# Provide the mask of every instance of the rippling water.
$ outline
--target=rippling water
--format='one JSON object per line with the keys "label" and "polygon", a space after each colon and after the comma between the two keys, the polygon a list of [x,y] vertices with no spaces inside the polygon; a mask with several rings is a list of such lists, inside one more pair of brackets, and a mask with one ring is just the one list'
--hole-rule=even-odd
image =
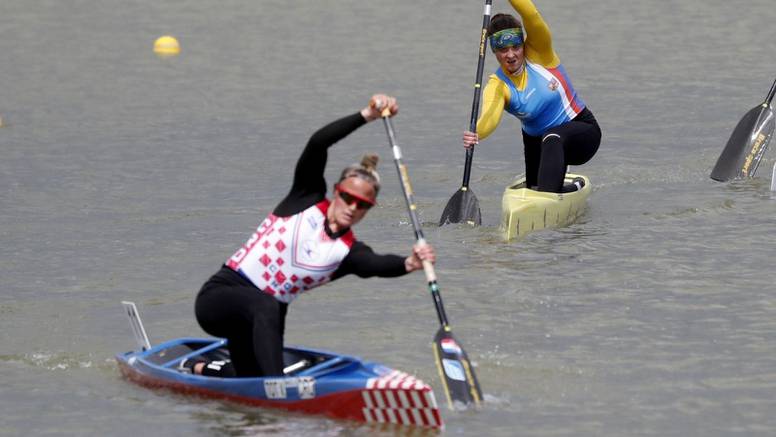
{"label": "rippling water", "polygon": [[[409,167],[427,237],[437,247],[440,284],[453,328],[475,364],[487,401],[480,411],[444,412],[448,434],[559,436],[772,435],[775,429],[776,313],[773,282],[775,196],[768,189],[774,154],[769,151],[754,181],[716,184],[707,176],[739,117],[764,98],[776,69],[766,54],[775,33],[772,1],[758,0],[742,4],[722,0],[624,3],[611,0],[582,5],[569,1],[538,3],[554,32],[556,48],[604,131],[603,145],[592,163],[573,169],[590,176],[594,189],[586,213],[573,227],[536,233],[517,243],[504,244],[498,231],[501,191],[523,165],[518,122],[509,119],[475,152],[472,186],[483,208],[483,227],[435,226],[443,207],[460,184],[464,155],[458,138],[468,123],[482,5],[477,2],[283,2],[279,1],[67,2],[37,1],[0,3],[0,148],[0,271],[4,280],[0,300],[0,434],[131,435],[392,435],[406,432],[190,398],[136,387],[120,378],[112,356],[134,345],[118,301],[136,300],[152,341],[202,333],[192,316],[195,291],[288,189],[295,159],[311,133],[332,118],[358,110],[376,90],[397,94],[402,109],[394,124]],[[391,280],[344,279],[297,300],[289,314],[287,341],[359,356],[410,372],[431,383],[442,397],[429,345],[438,323],[421,274]],[[356,231],[379,251],[406,253],[413,239],[381,125],[364,127],[333,149],[328,176],[369,150],[382,153],[385,184],[380,204]],[[150,51],[154,38],[173,33],[182,43],[181,56],[161,60]],[[507,11],[506,3],[498,0],[495,11]]]}

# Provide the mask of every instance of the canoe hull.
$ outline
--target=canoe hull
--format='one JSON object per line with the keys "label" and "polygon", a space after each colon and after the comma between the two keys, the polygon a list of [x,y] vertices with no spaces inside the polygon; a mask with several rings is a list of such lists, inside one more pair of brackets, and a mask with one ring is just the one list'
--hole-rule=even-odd
{"label": "canoe hull", "polygon": [[183,338],[163,343],[147,351],[134,351],[118,354],[116,358],[122,375],[129,380],[146,387],[169,389],[181,393],[228,400],[261,407],[276,408],[303,413],[364,422],[387,423],[439,429],[443,427],[441,416],[431,387],[412,376],[376,363],[364,362],[357,358],[304,348],[286,348],[286,357],[305,357],[312,362],[307,367],[283,377],[239,378],[224,378],[200,376],[178,371],[180,360],[199,355],[206,356],[215,352],[225,354],[225,340]]}
{"label": "canoe hull", "polygon": [[590,181],[586,176],[574,174],[567,174],[563,185],[570,185],[576,181],[581,182],[582,187],[576,191],[565,193],[553,193],[531,190],[525,187],[525,177],[519,177],[505,189],[502,199],[502,214],[501,227],[504,237],[507,241],[523,237],[531,232],[543,229],[566,226],[572,223],[584,212],[591,189]]}

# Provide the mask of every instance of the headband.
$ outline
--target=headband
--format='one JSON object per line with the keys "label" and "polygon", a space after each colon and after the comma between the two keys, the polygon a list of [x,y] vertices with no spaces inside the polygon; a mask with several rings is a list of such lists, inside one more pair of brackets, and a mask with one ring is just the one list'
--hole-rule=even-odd
{"label": "headband", "polygon": [[508,47],[523,45],[524,40],[523,39],[523,32],[521,28],[510,28],[508,29],[504,29],[495,33],[490,36],[490,44],[492,51],[494,51]]}

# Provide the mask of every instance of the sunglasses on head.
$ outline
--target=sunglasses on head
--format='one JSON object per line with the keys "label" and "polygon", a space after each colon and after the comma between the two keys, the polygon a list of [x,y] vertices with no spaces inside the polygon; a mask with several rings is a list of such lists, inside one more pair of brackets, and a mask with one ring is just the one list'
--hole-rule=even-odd
{"label": "sunglasses on head", "polygon": [[374,202],[349,192],[344,190],[338,185],[336,185],[335,188],[338,196],[349,206],[355,203],[357,209],[362,210],[367,210],[374,206]]}

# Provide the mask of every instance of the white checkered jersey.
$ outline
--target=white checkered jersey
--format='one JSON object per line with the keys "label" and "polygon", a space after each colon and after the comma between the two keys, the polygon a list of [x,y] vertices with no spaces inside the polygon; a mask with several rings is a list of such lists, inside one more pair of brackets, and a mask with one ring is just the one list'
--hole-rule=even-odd
{"label": "white checkered jersey", "polygon": [[324,229],[324,222],[330,202],[326,199],[297,214],[287,217],[281,217],[271,214],[262,222],[248,240],[227,260],[226,265],[244,276],[260,289],[282,302],[289,303],[305,291],[328,282],[350,250],[356,238],[351,230],[336,239],[329,238]]}

